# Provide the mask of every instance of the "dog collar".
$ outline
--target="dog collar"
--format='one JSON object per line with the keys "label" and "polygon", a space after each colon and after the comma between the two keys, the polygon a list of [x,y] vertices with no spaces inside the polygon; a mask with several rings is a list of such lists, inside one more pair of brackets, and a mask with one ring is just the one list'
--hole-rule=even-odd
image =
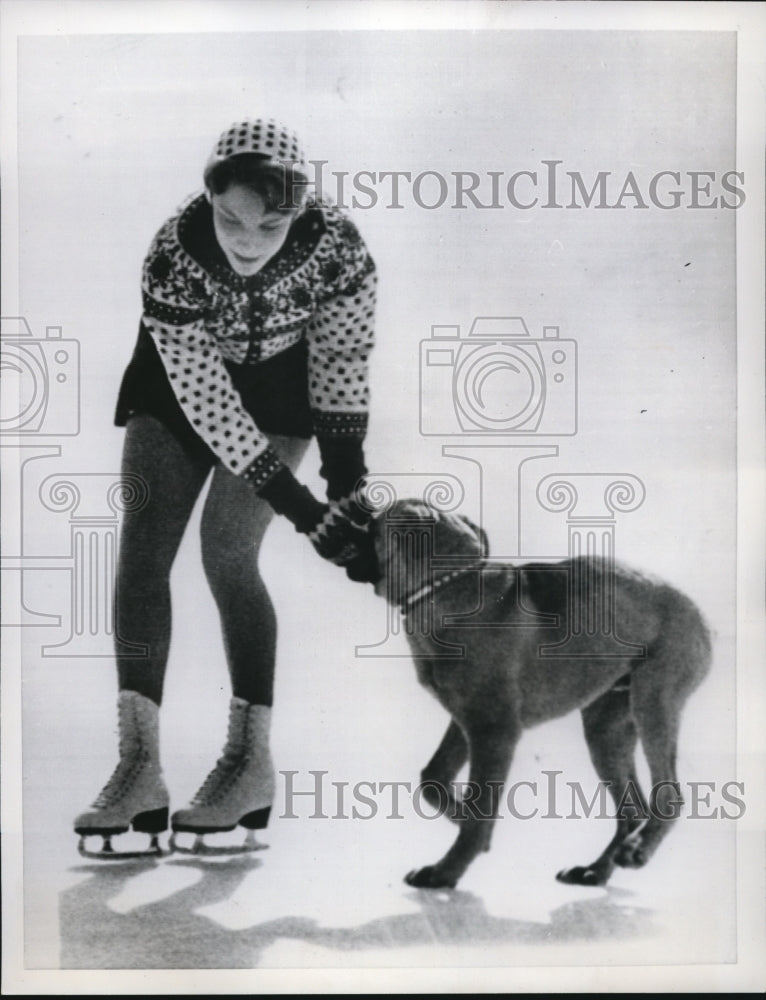
{"label": "dog collar", "polygon": [[460,577],[468,573],[479,569],[484,565],[483,561],[452,570],[424,585],[401,601],[399,605],[400,612],[405,616],[415,605]]}

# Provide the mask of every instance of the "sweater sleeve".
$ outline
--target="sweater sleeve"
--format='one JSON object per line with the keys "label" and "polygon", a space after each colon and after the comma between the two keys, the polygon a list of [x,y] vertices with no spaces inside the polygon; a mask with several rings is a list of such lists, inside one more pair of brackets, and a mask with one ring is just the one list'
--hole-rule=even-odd
{"label": "sweater sleeve", "polygon": [[204,326],[205,290],[203,278],[193,273],[174,248],[171,224],[166,224],[155,239],[144,264],[142,279],[143,323],[154,340],[181,408],[195,430],[226,468],[248,480],[258,492],[283,465],[276,453],[243,406],[224,363],[219,348]]}
{"label": "sweater sleeve", "polygon": [[369,357],[374,345],[377,276],[374,263],[355,227],[347,218],[341,218],[334,226],[336,257],[324,269],[329,276],[328,293],[320,303],[307,329],[309,368],[309,390],[315,431],[322,459],[322,474],[328,483],[328,496],[336,498],[349,492],[365,471],[363,445],[367,430],[369,402]]}

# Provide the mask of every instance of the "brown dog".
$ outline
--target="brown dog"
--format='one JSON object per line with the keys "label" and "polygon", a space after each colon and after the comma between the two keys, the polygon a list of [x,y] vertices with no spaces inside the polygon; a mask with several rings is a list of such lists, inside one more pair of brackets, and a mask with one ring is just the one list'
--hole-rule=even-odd
{"label": "brown dog", "polygon": [[[489,561],[485,534],[464,517],[441,513],[418,500],[399,501],[373,521],[377,555],[383,575],[375,591],[401,610],[405,633],[417,665],[418,679],[450,713],[452,719],[437,751],[421,773],[423,795],[460,825],[456,840],[442,859],[405,876],[411,886],[453,887],[480,851],[488,849],[502,789],[522,730],[580,709],[588,748],[599,779],[607,784],[616,805],[617,833],[593,864],[566,869],[556,876],[563,882],[603,886],[616,866],[641,867],[647,862],[679,813],[682,801],[676,773],[676,747],[682,707],[710,668],[710,639],[701,615],[691,601],[671,587],[600,559],[584,558],[519,566]],[[640,738],[653,785],[648,805],[638,785],[633,754]],[[464,763],[469,763],[468,796],[454,797],[451,786]]]}

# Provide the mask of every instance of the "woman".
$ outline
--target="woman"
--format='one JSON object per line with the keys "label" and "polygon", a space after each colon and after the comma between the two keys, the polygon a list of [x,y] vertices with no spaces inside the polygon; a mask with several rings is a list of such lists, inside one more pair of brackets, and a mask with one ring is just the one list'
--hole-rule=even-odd
{"label": "woman", "polygon": [[[158,722],[170,636],[170,570],[196,500],[210,478],[201,524],[203,568],[218,606],[232,687],[228,736],[223,754],[187,808],[172,814],[172,830],[201,833],[243,826],[251,830],[265,827],[274,793],[274,772],[268,748],[273,691],[276,631],[275,612],[257,567],[258,549],[274,512],[288,518],[322,556],[344,567],[353,580],[374,582],[378,573],[363,514],[352,495],[365,470],[363,449],[368,407],[368,357],[373,343],[376,267],[354,225],[335,207],[307,192],[308,169],[296,135],[270,119],[239,122],[222,134],[204,170],[205,190],[164,223],[151,245],[143,269],[143,314],[135,351],[122,381],[115,422],[126,427],[122,472],[142,477],[149,491],[147,505],[126,515],[122,531],[116,589],[116,635],[149,648],[147,659],[118,655],[120,759],[116,770],[92,806],[75,820],[76,833],[105,835],[104,852],[112,850],[107,836],[132,828],[154,835],[167,828],[169,799],[158,755]],[[293,476],[313,434],[317,436],[328,503],[321,503]]]}

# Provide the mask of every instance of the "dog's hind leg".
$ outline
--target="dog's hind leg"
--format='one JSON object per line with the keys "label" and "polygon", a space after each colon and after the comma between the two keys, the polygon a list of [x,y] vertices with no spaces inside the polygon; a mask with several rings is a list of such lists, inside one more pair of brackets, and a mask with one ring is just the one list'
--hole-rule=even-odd
{"label": "dog's hind leg", "polygon": [[469,718],[463,720],[469,746],[470,766],[468,786],[471,790],[470,801],[465,796],[460,809],[466,814],[461,820],[458,836],[446,855],[435,864],[410,872],[405,879],[409,885],[428,888],[453,887],[477,855],[488,848],[494,823],[497,817],[502,790],[521,729],[510,717],[510,710],[506,705],[503,711],[498,708],[494,719],[486,717],[486,708],[476,714],[476,722]]}
{"label": "dog's hind leg", "polygon": [[453,821],[458,821],[460,817],[460,808],[454,794],[453,781],[468,759],[468,747],[466,739],[460,726],[452,719],[437,749],[431,759],[421,772],[421,788],[423,796],[429,804],[441,810]]}
{"label": "dog's hind leg", "polygon": [[649,860],[680,814],[683,801],[676,771],[677,744],[683,706],[709,670],[711,655],[710,637],[700,614],[688,599],[668,589],[664,627],[649,656],[634,670],[631,687],[631,707],[650,773],[652,785],[647,823],[628,837],[614,858],[617,864],[626,867],[641,867]]}
{"label": "dog's hind leg", "polygon": [[649,768],[652,784],[649,806],[649,818],[645,825],[629,835],[615,856],[615,863],[625,867],[641,867],[649,860],[680,814],[683,801],[676,771],[677,742],[684,704],[708,672],[711,659],[710,636],[699,612],[690,600],[667,587],[663,596],[665,619],[657,639],[645,660],[636,665],[631,679],[631,709]]}
{"label": "dog's hind leg", "polygon": [[631,835],[645,823],[649,814],[635,771],[635,752],[638,735],[630,704],[629,680],[625,680],[604,694],[582,711],[584,731],[592,762],[600,780],[608,789],[616,805],[617,832],[601,855],[592,864],[564,869],[557,874],[557,879],[563,883],[599,886],[607,882],[615,867],[617,855],[630,840]]}
{"label": "dog's hind leg", "polygon": [[677,743],[680,721],[680,707],[671,689],[652,682],[649,669],[644,677],[639,670],[636,676],[632,693],[633,710],[639,735],[649,768],[652,783],[647,823],[627,837],[615,855],[616,864],[626,867],[642,867],[649,859],[680,814],[683,803],[676,767]]}

